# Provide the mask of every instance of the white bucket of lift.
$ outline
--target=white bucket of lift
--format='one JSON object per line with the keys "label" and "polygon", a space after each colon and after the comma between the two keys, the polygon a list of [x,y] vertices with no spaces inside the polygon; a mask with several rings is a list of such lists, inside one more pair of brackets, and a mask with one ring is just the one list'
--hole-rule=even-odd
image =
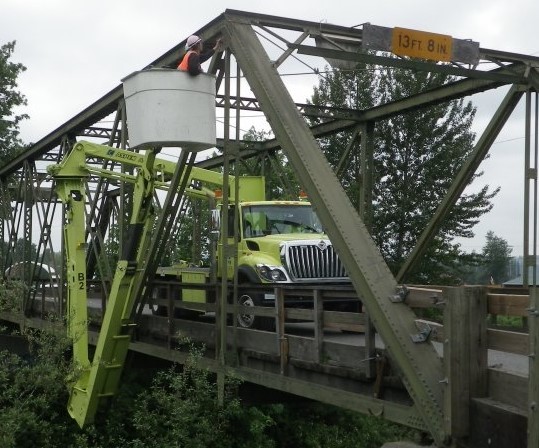
{"label": "white bucket of lift", "polygon": [[158,147],[181,147],[191,151],[199,151],[216,146],[215,77],[204,73],[194,76],[180,70],[155,68],[134,73],[122,80],[126,107],[130,148],[149,146]]}

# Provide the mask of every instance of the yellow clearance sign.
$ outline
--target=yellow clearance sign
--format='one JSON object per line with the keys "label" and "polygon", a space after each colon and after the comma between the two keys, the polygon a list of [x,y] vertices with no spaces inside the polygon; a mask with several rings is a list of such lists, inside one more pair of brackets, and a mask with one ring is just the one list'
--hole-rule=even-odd
{"label": "yellow clearance sign", "polygon": [[451,36],[408,29],[395,27],[392,33],[392,46],[391,51],[400,56],[407,56],[437,61],[443,61],[450,62],[452,54],[452,42],[453,40]]}

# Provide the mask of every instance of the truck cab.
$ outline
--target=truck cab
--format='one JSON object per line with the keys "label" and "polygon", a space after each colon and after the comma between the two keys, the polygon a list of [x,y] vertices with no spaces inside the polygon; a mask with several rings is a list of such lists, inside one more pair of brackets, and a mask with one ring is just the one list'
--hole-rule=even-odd
{"label": "truck cab", "polygon": [[[343,266],[323,230],[320,222],[310,203],[302,201],[261,201],[259,202],[248,202],[240,204],[240,238],[238,259],[239,271],[252,280],[267,283],[349,282]],[[252,273],[257,274],[254,279]]]}
{"label": "truck cab", "polygon": [[[223,278],[221,258],[224,246],[233,247],[235,234],[235,222],[237,235],[238,296],[236,302],[243,306],[275,306],[274,287],[280,285],[301,285],[303,291],[320,284],[348,284],[349,280],[344,267],[330,240],[323,230],[322,224],[308,201],[282,201],[248,200],[229,205],[227,235],[222,232],[222,209],[217,210],[213,222],[213,230],[220,235],[215,263],[218,280]],[[179,287],[178,282],[193,283],[209,283],[210,268],[191,267],[185,264],[157,268],[158,279],[175,281],[176,287],[174,295],[185,303],[215,300],[209,295],[202,297],[204,291]],[[240,327],[271,330],[274,326],[274,319],[246,314],[238,314],[237,321]],[[304,293],[288,295],[284,302],[287,307],[312,307],[312,296]],[[326,309],[358,311],[359,301],[342,298],[328,302]],[[226,264],[227,268],[226,277],[231,282],[234,277],[234,259],[229,257]],[[175,315],[181,317],[191,314],[188,309],[183,309]],[[160,296],[164,295],[163,289]]]}

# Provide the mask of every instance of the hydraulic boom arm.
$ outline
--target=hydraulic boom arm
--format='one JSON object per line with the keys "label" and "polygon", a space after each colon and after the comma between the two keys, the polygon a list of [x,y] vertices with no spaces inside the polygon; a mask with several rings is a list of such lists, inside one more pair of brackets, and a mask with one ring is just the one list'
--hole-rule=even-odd
{"label": "hydraulic boom arm", "polygon": [[[81,371],[71,388],[68,411],[81,427],[93,421],[100,399],[115,395],[135,323],[132,318],[136,295],[136,289],[141,279],[142,267],[146,261],[146,249],[153,229],[154,217],[153,197],[156,188],[167,188],[167,180],[175,173],[177,163],[156,159],[154,150],[148,149],[144,155],[86,142],[79,142],[60,164],[49,167],[48,171],[55,178],[57,194],[65,205],[64,232],[67,262],[68,298],[68,334],[73,339],[74,361]],[[117,265],[93,360],[90,362],[88,355],[88,332],[85,254],[86,250],[85,215],[86,192],[85,181],[92,174],[134,183],[133,206],[128,232],[128,239]],[[119,172],[93,168],[86,163],[87,158],[97,158],[130,165],[138,168],[135,176]],[[184,185],[192,179],[222,185],[222,175],[211,171],[192,168]],[[185,194],[207,197],[212,193],[208,190],[184,189]]]}

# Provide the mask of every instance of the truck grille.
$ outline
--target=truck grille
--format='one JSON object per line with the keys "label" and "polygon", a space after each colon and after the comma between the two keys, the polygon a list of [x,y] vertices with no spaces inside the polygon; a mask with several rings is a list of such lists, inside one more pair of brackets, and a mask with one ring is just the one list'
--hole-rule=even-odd
{"label": "truck grille", "polygon": [[292,280],[312,280],[325,279],[334,281],[337,280],[348,280],[347,274],[343,265],[332,245],[326,240],[322,240],[308,245],[304,242],[296,243],[291,242],[286,244],[286,248],[284,252],[285,260],[285,264],[288,268]]}

